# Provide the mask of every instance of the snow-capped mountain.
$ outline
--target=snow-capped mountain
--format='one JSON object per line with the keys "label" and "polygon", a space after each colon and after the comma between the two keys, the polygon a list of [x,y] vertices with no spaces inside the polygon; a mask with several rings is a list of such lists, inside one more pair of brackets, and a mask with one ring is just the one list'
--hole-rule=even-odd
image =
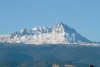
{"label": "snow-capped mountain", "polygon": [[33,44],[63,44],[76,43],[76,44],[80,42],[81,40],[81,43],[92,43],[92,42],[79,34],[73,29],[68,26],[67,25],[62,23],[62,22],[59,23],[51,27],[36,27],[32,29],[23,29],[15,32],[10,35],[2,36],[4,35],[0,36],[0,42],[4,42],[17,43]]}

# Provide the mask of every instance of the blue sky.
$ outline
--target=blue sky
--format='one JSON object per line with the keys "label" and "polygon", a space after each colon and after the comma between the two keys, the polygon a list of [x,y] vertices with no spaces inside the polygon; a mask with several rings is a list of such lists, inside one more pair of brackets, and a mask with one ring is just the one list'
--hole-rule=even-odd
{"label": "blue sky", "polygon": [[60,22],[62,22],[67,25],[74,29],[79,33],[89,39],[93,41],[100,41],[100,10],[100,0],[0,0],[0,34],[11,34],[11,33],[21,29],[28,28],[26,29],[31,29],[36,26],[51,26],[56,24]]}

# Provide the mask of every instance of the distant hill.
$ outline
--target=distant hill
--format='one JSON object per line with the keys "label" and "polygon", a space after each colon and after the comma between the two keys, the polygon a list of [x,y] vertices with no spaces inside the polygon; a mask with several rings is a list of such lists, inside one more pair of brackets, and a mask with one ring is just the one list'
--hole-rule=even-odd
{"label": "distant hill", "polygon": [[29,63],[25,63],[28,64],[30,63],[30,61],[34,62],[32,61],[37,62],[38,60],[41,64],[41,61],[45,62],[49,61],[47,62],[53,62],[51,61],[56,62],[61,62],[63,63],[64,61],[69,62],[72,64],[75,64],[73,63],[78,64],[87,65],[91,65],[91,64],[95,66],[100,66],[100,47],[98,46],[85,46],[73,45],[75,46],[71,45],[73,46],[69,45],[67,45],[61,44],[63,45],[58,44],[54,45],[53,44],[49,45],[33,45],[35,44],[31,45],[19,44],[1,43],[0,46],[0,63],[1,63],[0,65],[7,65],[5,64],[6,62],[9,66],[9,63],[13,63],[12,64],[14,63],[9,61],[11,61],[18,62],[15,64],[19,65],[23,63],[24,62],[29,61]]}

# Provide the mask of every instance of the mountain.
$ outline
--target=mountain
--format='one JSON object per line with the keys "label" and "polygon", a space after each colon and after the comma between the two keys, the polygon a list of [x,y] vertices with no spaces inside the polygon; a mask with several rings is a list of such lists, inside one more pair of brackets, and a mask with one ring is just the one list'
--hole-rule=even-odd
{"label": "mountain", "polygon": [[93,42],[91,41],[86,38],[82,36],[73,29],[68,26],[67,25],[62,23],[62,22],[59,23],[53,26],[49,27],[36,27],[32,29],[23,29],[15,32],[10,35],[5,35],[7,36],[4,35],[0,36],[0,42],[4,42],[17,43],[33,44],[67,44],[74,43],[75,44],[80,43],[84,44],[91,43]]}

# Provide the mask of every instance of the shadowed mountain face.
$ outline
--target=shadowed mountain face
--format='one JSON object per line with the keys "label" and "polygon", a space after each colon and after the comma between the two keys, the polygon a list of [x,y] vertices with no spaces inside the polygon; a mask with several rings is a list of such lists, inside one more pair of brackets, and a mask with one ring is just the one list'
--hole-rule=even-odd
{"label": "shadowed mountain face", "polygon": [[[91,65],[91,64],[95,66],[100,66],[100,47],[86,46],[79,46],[75,45],[77,46],[73,45],[75,46],[68,45],[70,46],[66,45],[62,45],[64,44],[60,45],[59,44],[57,45],[47,45],[49,46],[45,45],[32,45],[18,44],[6,44],[8,43],[2,44],[1,42],[0,46],[1,44],[0,49],[0,63],[1,63],[0,65],[2,65],[3,62],[4,66],[6,62],[7,64],[11,63],[13,64],[12,60],[13,61],[18,63],[15,63],[19,65],[23,63],[23,64],[27,63],[25,64],[30,64],[32,60],[32,65],[34,60],[34,62],[38,62],[37,61],[39,62],[35,64],[35,65],[39,63],[41,66],[43,60],[44,66],[47,61],[49,65],[50,62],[55,62],[57,64],[56,62],[62,63],[66,62],[67,65],[67,63],[74,64],[90,65]],[[10,46],[11,45],[18,45],[16,46]],[[10,45],[8,46],[6,45]],[[79,67],[81,67],[80,65]],[[4,45],[6,46],[3,46]]]}
{"label": "shadowed mountain face", "polygon": [[63,43],[61,44],[73,43],[71,42],[78,43],[76,42],[81,41],[85,43],[87,42],[90,43],[92,42],[90,41],[84,37],[82,36],[73,29],[68,26],[65,24],[64,25],[61,21],[61,23],[59,23],[51,27],[36,27],[32,29],[25,29],[17,31],[6,37],[2,36],[0,36],[0,41],[3,42],[18,43],[33,44],[45,44],[43,43],[48,44],[60,44]]}

